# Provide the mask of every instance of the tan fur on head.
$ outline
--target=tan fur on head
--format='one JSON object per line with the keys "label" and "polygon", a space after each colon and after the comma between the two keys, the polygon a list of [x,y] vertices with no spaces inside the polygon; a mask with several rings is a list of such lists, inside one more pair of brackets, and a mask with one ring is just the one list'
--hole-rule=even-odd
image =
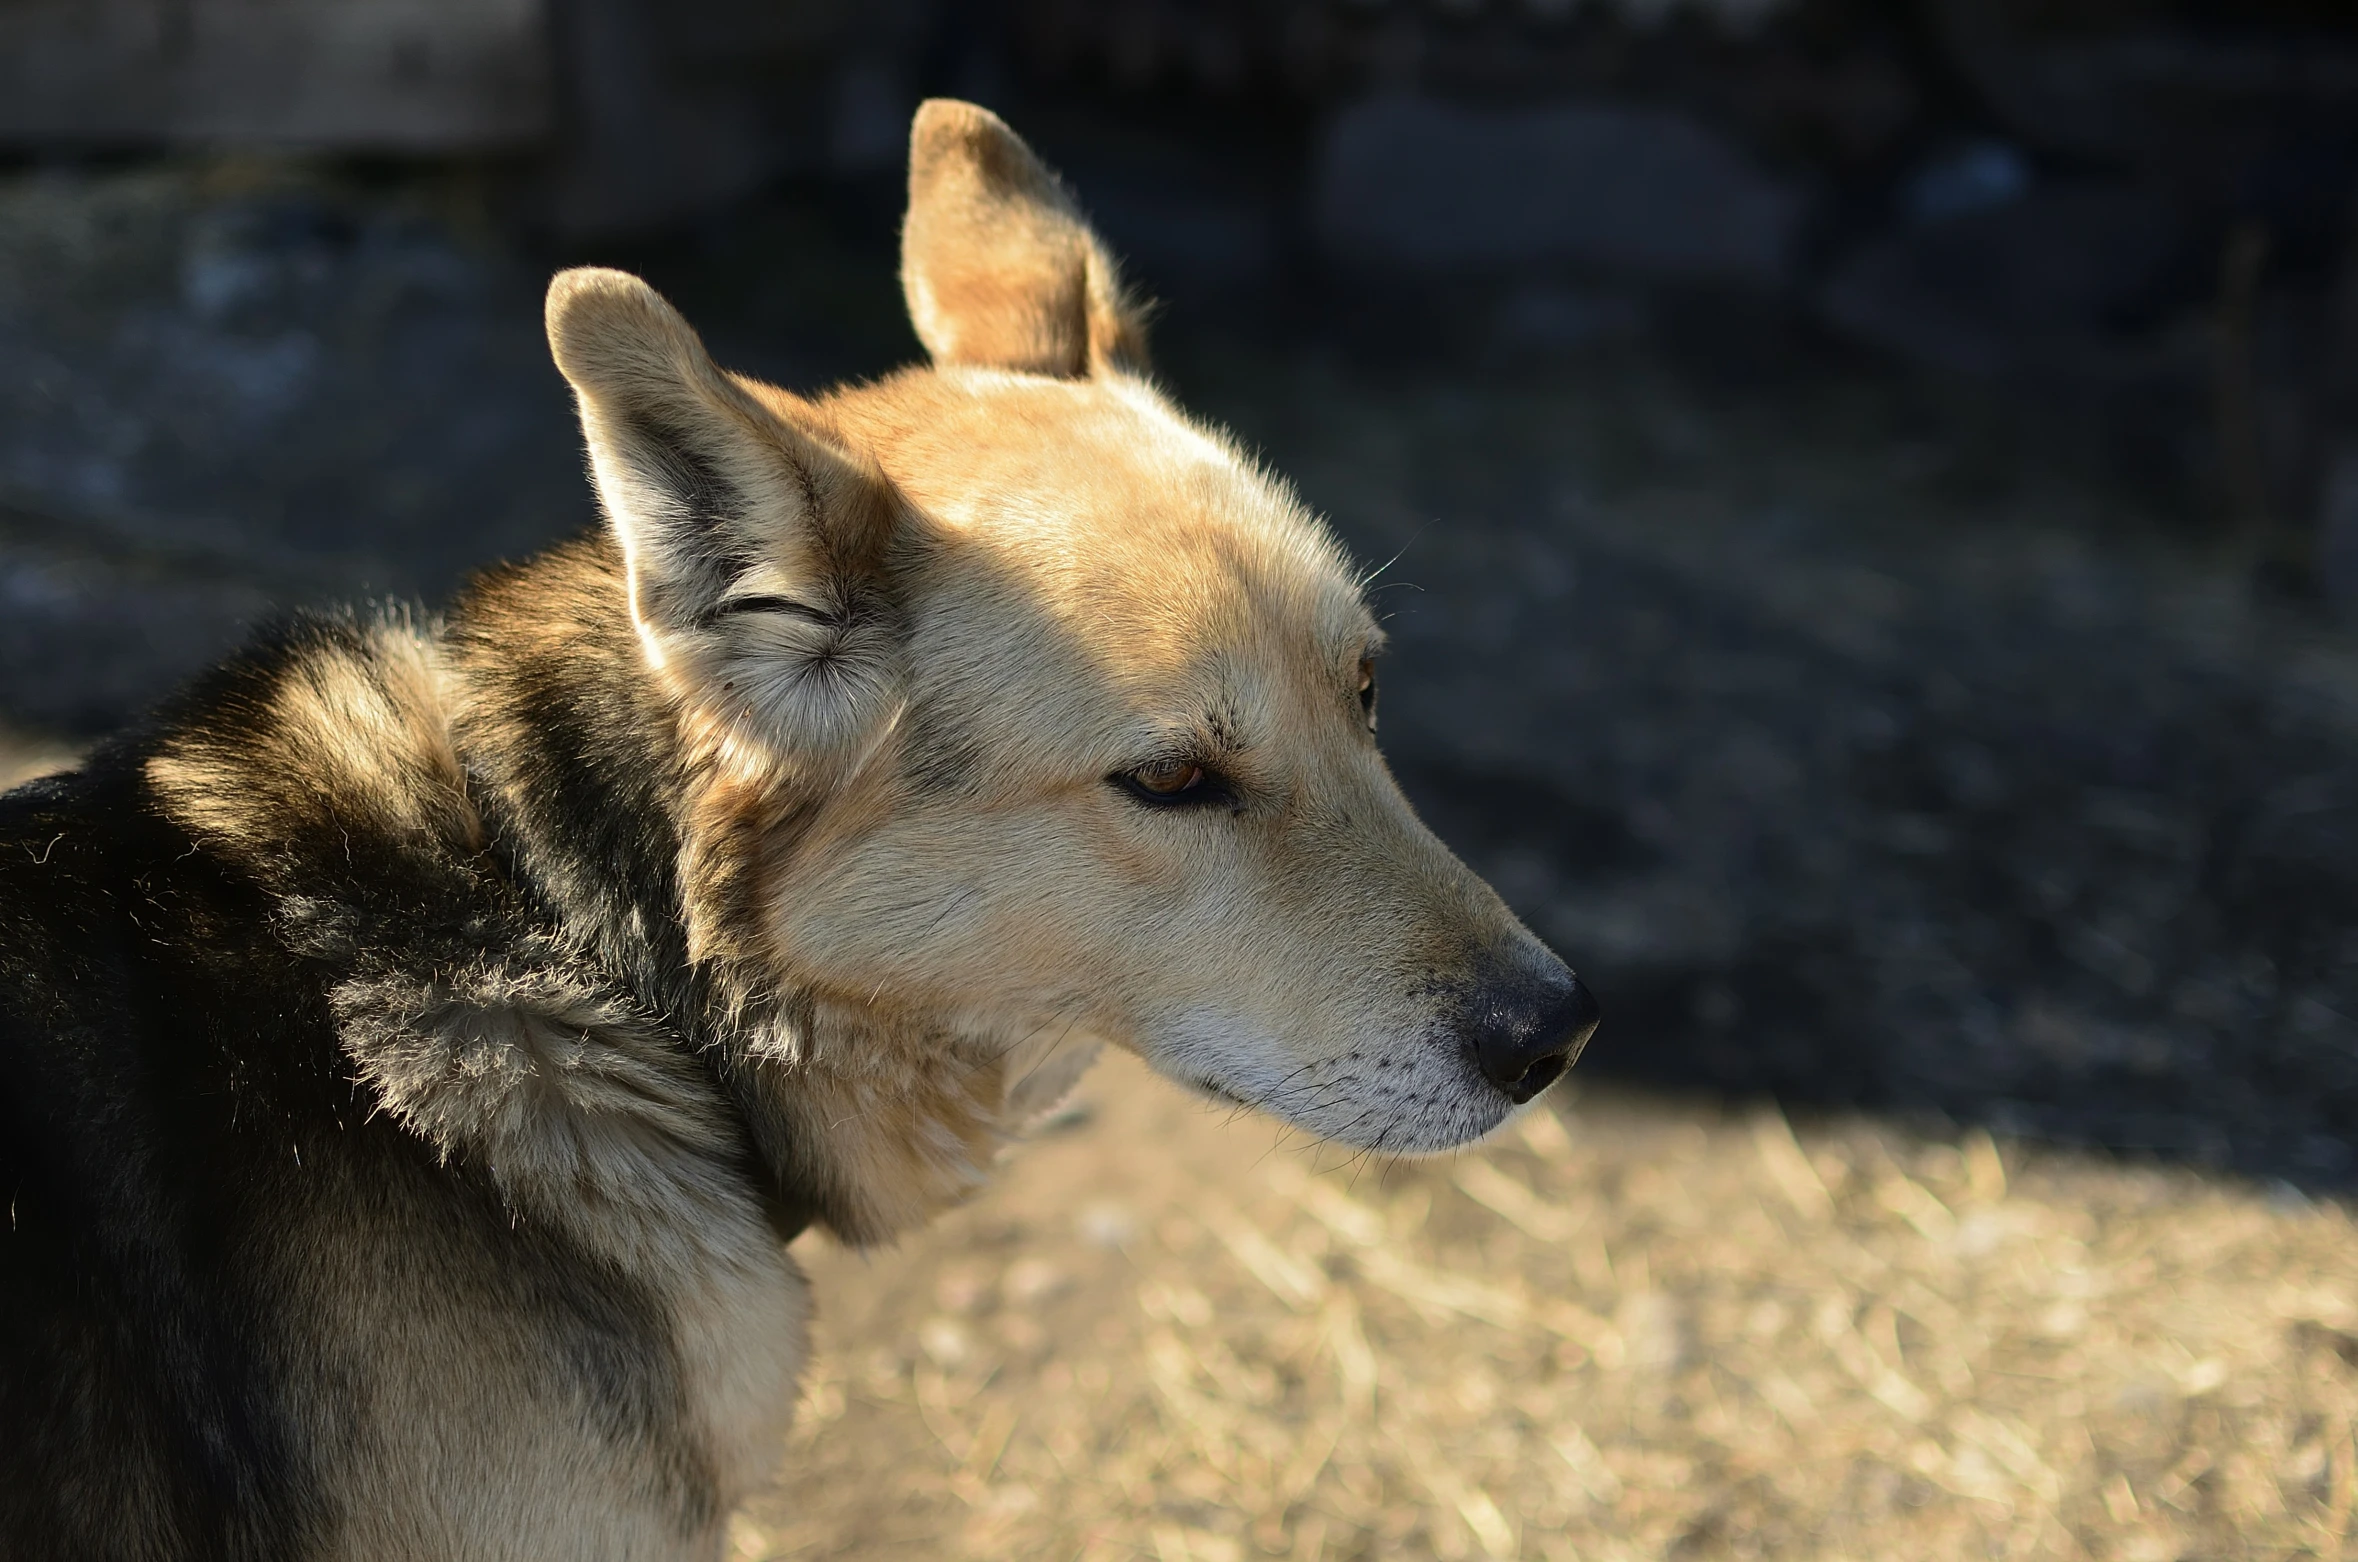
{"label": "tan fur on head", "polygon": [[1058,180],[998,117],[970,103],[932,99],[920,107],[911,130],[908,213],[903,232],[902,278],[908,308],[919,337],[938,366],[973,365],[1071,378],[1108,366],[1136,367],[1144,360],[1144,331],[1112,261],[1078,215]]}
{"label": "tan fur on head", "polygon": [[[564,273],[549,295],[550,342],[578,396],[594,477],[624,559],[624,585],[645,660],[671,711],[679,879],[689,950],[732,1009],[732,1087],[755,1100],[762,1153],[848,1240],[878,1241],[975,1185],[1005,1134],[1097,1039],[1132,1048],[1174,1077],[1355,1144],[1406,1151],[1447,1148],[1494,1128],[1517,1103],[1477,1067],[1466,1015],[1497,1010],[1499,984],[1571,976],[1415,818],[1374,747],[1368,670],[1382,638],[1338,546],[1289,489],[1129,371],[1140,337],[1111,262],[1048,170],[990,113],[934,101],[914,125],[902,279],[932,366],[809,400],[719,371],[680,316],[637,280],[602,270]],[[1164,810],[1135,778],[1174,764],[1215,776],[1216,806]]]}

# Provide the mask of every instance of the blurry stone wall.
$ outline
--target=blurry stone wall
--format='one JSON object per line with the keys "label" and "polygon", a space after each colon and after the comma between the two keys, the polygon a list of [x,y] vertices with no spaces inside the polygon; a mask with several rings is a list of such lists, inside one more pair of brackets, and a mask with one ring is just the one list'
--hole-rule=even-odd
{"label": "blurry stone wall", "polygon": [[0,140],[22,144],[134,144],[161,141],[263,143],[447,152],[533,143],[555,130],[544,0],[11,0],[0,8]]}
{"label": "blurry stone wall", "polygon": [[[8,0],[0,6],[0,142],[30,163],[155,147],[389,155],[474,171],[502,233],[562,253],[693,228],[787,178],[886,192],[916,99],[945,91],[1006,107],[1061,165],[1150,291],[1170,300],[1222,293],[1220,317],[1509,360],[1740,317],[2085,417],[2131,470],[2228,532],[2288,584],[2358,602],[2358,13],[2328,0],[731,0]],[[3,299],[39,338],[43,305]]]}
{"label": "blurry stone wall", "polygon": [[1721,0],[1369,0],[1258,5],[1130,0],[1012,0],[1008,43],[1028,77],[1110,95],[1186,102],[1212,120],[1280,100],[1304,123],[1296,219],[1317,266],[1403,319],[1396,300],[1419,286],[1478,299],[1449,329],[1506,356],[1562,351],[1689,311],[1695,290],[1739,294],[1840,344],[2088,413],[2148,477],[2231,531],[2285,583],[2358,603],[2358,12],[2323,0]]}

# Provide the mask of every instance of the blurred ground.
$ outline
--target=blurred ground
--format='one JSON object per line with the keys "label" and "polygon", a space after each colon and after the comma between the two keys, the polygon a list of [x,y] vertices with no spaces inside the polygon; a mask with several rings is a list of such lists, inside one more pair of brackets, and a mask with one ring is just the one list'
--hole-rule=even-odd
{"label": "blurred ground", "polygon": [[780,1490],[739,1521],[737,1557],[1350,1558],[1927,1557],[2343,1557],[2358,1502],[2358,1244],[2342,1208],[1966,1135],[1927,1138],[1850,1117],[1788,1125],[1775,1110],[1691,1105],[1606,1086],[1529,1119],[1484,1152],[1384,1168],[1307,1149],[1264,1123],[1197,1104],[1120,1058],[1089,1079],[1080,1123],[1015,1153],[1000,1183],[896,1252],[862,1258],[804,1239],[820,1298],[819,1350]]}

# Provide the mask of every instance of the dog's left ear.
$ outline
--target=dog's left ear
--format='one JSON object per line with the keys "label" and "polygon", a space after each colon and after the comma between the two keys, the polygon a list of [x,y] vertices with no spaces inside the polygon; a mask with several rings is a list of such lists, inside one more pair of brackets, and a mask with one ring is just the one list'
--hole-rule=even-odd
{"label": "dog's left ear", "polygon": [[874,462],[836,443],[819,412],[782,392],[740,381],[716,368],[693,330],[651,287],[623,272],[584,267],[558,274],[549,289],[545,316],[553,357],[576,393],[596,489],[626,561],[630,613],[652,662],[688,675],[703,697],[759,712],[767,731],[794,747],[815,753],[857,739],[888,707],[897,684],[893,635],[880,585],[881,563],[901,511],[891,484]]}
{"label": "dog's left ear", "polygon": [[969,103],[936,98],[921,105],[912,126],[908,207],[902,238],[902,279],[910,319],[937,365],[977,365],[1066,377],[1082,377],[1104,366],[1142,366],[1146,350],[1140,312],[1126,295],[1113,262],[1055,177],[996,115]]}

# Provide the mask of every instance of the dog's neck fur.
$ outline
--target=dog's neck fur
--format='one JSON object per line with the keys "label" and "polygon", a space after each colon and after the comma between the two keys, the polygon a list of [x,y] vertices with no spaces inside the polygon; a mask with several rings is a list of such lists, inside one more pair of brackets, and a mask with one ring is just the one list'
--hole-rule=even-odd
{"label": "dog's neck fur", "polygon": [[[1004,1133],[1006,1059],[996,1038],[959,1036],[929,1017],[799,986],[766,941],[765,880],[816,804],[773,779],[724,767],[698,744],[693,722],[650,677],[639,640],[622,614],[619,552],[600,534],[486,578],[460,602],[445,637],[456,743],[491,846],[519,887],[643,1005],[673,1025],[743,1120],[782,1228],[815,1219],[849,1242],[882,1241],[978,1185]],[[884,1043],[884,1031],[931,1031],[924,1046]]]}
{"label": "dog's neck fur", "polygon": [[693,717],[656,684],[625,612],[617,548],[600,532],[487,576],[465,595],[439,634],[406,621],[301,620],[231,660],[173,704],[131,753],[163,814],[257,878],[291,952],[319,974],[348,1062],[386,1110],[449,1160],[485,1167],[518,1202],[556,1213],[602,1173],[585,1150],[552,1167],[548,1147],[635,1132],[641,1149],[748,1166],[782,1232],[814,1220],[853,1244],[886,1240],[978,1186],[1011,1124],[1008,1080],[1034,1062],[987,1029],[895,1007],[891,996],[827,993],[769,948],[763,904],[813,802],[698,749]]}

